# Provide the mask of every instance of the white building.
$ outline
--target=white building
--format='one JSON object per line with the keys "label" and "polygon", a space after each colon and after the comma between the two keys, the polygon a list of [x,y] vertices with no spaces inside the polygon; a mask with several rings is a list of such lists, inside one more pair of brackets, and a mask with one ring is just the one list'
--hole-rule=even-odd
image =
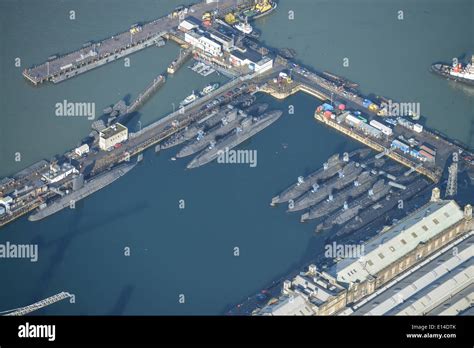
{"label": "white building", "polygon": [[219,57],[223,55],[222,50],[222,45],[218,42],[212,39],[207,37],[199,32],[194,30],[185,33],[185,41],[195,48],[195,49],[199,49],[203,51],[212,56]]}
{"label": "white building", "polygon": [[50,184],[58,182],[64,179],[68,176],[74,173],[78,173],[77,169],[69,163],[65,163],[60,166],[58,165],[52,165],[51,164],[50,169],[47,173],[43,174],[43,179]]}
{"label": "white building", "polygon": [[13,200],[10,196],[6,196],[4,197],[0,197],[0,215],[2,215],[10,210],[10,206],[13,202]]}
{"label": "white building", "polygon": [[262,73],[269,70],[273,68],[273,59],[272,59],[269,57],[264,57],[264,58],[255,63],[250,64],[249,68],[253,70],[257,73]]}
{"label": "white building", "polygon": [[201,38],[199,38],[199,42],[202,46],[204,51],[209,54],[213,56],[222,56],[222,46],[217,42],[211,39],[204,36],[201,36]]}
{"label": "white building", "polygon": [[88,144],[84,144],[74,149],[74,153],[79,156],[81,156],[89,152],[90,150],[90,149]]}
{"label": "white building", "polygon": [[185,41],[195,48],[199,48],[199,49],[203,50],[204,48],[200,41],[198,40],[203,36],[194,31],[189,31],[185,33]]}
{"label": "white building", "polygon": [[199,28],[200,24],[199,20],[193,17],[188,17],[188,18],[184,20],[179,24],[178,29],[179,30],[186,33],[195,29]]}
{"label": "white building", "polygon": [[245,52],[235,50],[230,53],[229,58],[230,63],[234,66],[239,67],[247,66],[251,70],[257,73],[262,73],[269,70],[273,67],[273,59],[269,57],[263,57],[257,52],[248,48]]}
{"label": "white building", "polygon": [[128,138],[128,128],[119,123],[113,125],[99,132],[99,145],[100,149],[105,150],[109,149],[117,144],[127,140]]}

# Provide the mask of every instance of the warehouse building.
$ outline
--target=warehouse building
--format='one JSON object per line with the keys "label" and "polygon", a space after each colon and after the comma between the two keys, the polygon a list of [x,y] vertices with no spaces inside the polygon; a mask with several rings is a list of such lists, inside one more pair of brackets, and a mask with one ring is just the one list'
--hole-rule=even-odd
{"label": "warehouse building", "polygon": [[222,45],[218,42],[211,38],[205,36],[204,32],[195,30],[191,30],[185,33],[185,41],[191,45],[194,49],[198,49],[206,53],[211,56],[218,57],[223,55],[222,50]]}
{"label": "warehouse building", "polygon": [[[316,315],[332,315],[351,311],[350,307],[357,306],[371,295],[384,289],[388,284],[397,283],[399,279],[450,244],[463,238],[474,230],[474,222],[472,218],[472,206],[467,204],[463,211],[454,200],[440,200],[440,189],[434,188],[430,202],[397,223],[390,228],[371,239],[364,245],[364,255],[354,259],[344,259],[334,265],[326,272],[317,272],[315,266],[302,279],[300,274],[291,281],[287,280],[283,286],[281,297],[274,303],[259,310],[254,314],[275,315],[290,315],[295,313],[295,303],[289,304],[289,295],[297,294],[305,299],[305,304],[310,306],[311,311]],[[460,281],[463,275],[459,274],[460,279],[456,279],[448,284],[443,288],[447,291],[454,291],[455,283]],[[323,291],[318,286],[326,284]],[[419,306],[413,312],[421,310]]]}
{"label": "warehouse building", "polygon": [[344,260],[334,266],[330,272],[336,277],[339,282],[348,288],[347,303],[353,303],[370,294],[392,279],[410,268],[454,239],[472,229],[472,208],[469,204],[464,211],[452,200],[440,200],[440,189],[434,188],[431,201],[384,232],[369,240],[365,247],[365,255],[357,260]]}
{"label": "warehouse building", "polygon": [[469,309],[474,300],[474,232],[470,232],[439,251],[416,267],[408,272],[408,275],[377,293],[377,295],[365,301],[353,309],[352,315],[458,315]]}

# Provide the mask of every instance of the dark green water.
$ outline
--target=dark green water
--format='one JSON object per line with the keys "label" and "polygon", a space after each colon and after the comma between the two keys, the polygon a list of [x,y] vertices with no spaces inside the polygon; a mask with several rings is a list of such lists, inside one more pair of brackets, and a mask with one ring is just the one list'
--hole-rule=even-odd
{"label": "dark green water", "polygon": [[[60,303],[39,312],[49,314],[219,314],[289,271],[320,250],[322,237],[312,237],[313,224],[300,224],[298,216],[285,214],[283,208],[269,208],[270,198],[298,177],[320,167],[325,159],[335,152],[354,149],[356,144],[316,123],[311,116],[319,102],[306,95],[296,95],[282,102],[261,95],[272,107],[287,110],[289,105],[295,105],[295,115],[286,114],[278,121],[241,147],[258,150],[258,166],[211,164],[192,171],[185,170],[186,161],[169,161],[176,151],[170,150],[157,155],[148,151],[143,163],[119,181],[79,203],[75,210],[66,210],[41,222],[31,223],[24,218],[0,230],[0,243],[39,243],[39,262],[31,263],[27,260],[0,260],[0,310],[21,306],[62,291],[76,294],[76,304]],[[419,102],[428,125],[473,146],[474,90],[450,83],[430,74],[428,68],[433,61],[447,60],[473,50],[473,1],[367,1],[321,1],[281,1],[277,13],[258,22],[265,42],[271,46],[295,48],[302,63],[339,74],[359,83],[363,92],[383,95],[399,101]],[[22,68],[43,60],[54,53],[71,50],[92,39],[100,39],[126,29],[133,23],[153,19],[168,12],[179,3],[172,1],[8,1],[2,0],[0,6],[2,47],[1,56],[0,176],[8,175],[36,161],[74,147],[89,131],[91,121],[84,118],[59,118],[54,115],[54,104],[63,100],[95,102],[98,111],[128,94],[133,99],[153,77],[162,72],[179,51],[173,43],[161,48],[151,48],[131,56],[131,66],[125,69],[122,60],[60,84],[35,88],[27,84],[21,74]],[[141,123],[146,125],[161,117],[194,89],[199,89],[209,82],[218,80],[214,74],[205,79],[183,68],[161,91],[140,110]],[[67,12],[76,10],[76,21],[69,21]],[[23,67],[14,68],[15,57],[21,57]],[[22,162],[13,161],[16,151],[22,154]],[[397,21],[397,12],[404,10],[404,21]],[[289,10],[294,10],[296,20],[288,21]],[[235,246],[240,247],[240,257],[232,256]],[[124,247],[131,247],[131,256],[124,256]],[[179,294],[185,294],[185,305],[178,302]],[[342,59],[349,57],[349,67],[343,67]],[[185,199],[185,209],[179,210],[180,199]]]}

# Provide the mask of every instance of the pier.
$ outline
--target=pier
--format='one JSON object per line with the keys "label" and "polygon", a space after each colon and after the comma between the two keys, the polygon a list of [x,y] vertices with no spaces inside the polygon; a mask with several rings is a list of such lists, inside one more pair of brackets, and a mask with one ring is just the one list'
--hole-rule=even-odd
{"label": "pier", "polygon": [[[209,94],[199,99],[185,108],[176,110],[165,117],[145,127],[138,132],[129,134],[129,140],[119,149],[115,149],[110,152],[100,152],[95,155],[89,156],[83,164],[85,167],[91,165],[93,166],[92,174],[98,173],[115,164],[125,161],[162,141],[193,123],[207,116],[207,112],[199,109],[207,102],[220,96],[246,82],[250,84],[255,76],[247,75],[238,78],[226,84]],[[253,88],[249,84],[248,88]],[[241,94],[246,91],[240,91]]]}
{"label": "pier", "polygon": [[131,113],[135,111],[142,105],[160,88],[164,85],[166,81],[166,77],[162,75],[159,75],[152,81],[150,85],[148,85],[142,93],[140,93],[138,97],[132,102],[130,106],[128,106],[126,112],[127,114]]}
{"label": "pier", "polygon": [[184,51],[180,50],[178,57],[171,63],[167,69],[167,73],[172,74],[176,73],[181,66],[192,56],[192,48],[189,47],[184,49]]}
{"label": "pier", "polygon": [[62,292],[27,306],[14,309],[1,312],[0,313],[5,316],[22,316],[38,310],[55,303],[63,300],[67,298],[71,298],[74,296],[67,292]]}
{"label": "pier", "polygon": [[369,136],[363,136],[347,127],[325,118],[321,114],[316,112],[315,115],[315,119],[336,130],[356,140],[378,152],[384,152],[387,156],[409,168],[411,172],[415,171],[427,177],[434,182],[438,182],[440,178],[441,173],[435,169],[431,170],[421,165],[421,163],[417,163],[391,150],[382,144],[382,143],[370,138]]}
{"label": "pier", "polygon": [[143,25],[129,30],[112,36],[103,40],[91,44],[76,51],[57,57],[35,66],[24,70],[23,75],[26,79],[35,85],[41,84],[47,81],[58,83],[100,66],[104,65],[158,43],[163,37],[171,32],[178,26],[179,22],[189,16],[193,16],[199,18],[206,12],[216,10],[220,13],[225,13],[231,9],[241,6],[245,6],[248,1],[244,0],[221,0],[217,3],[204,1],[193,5],[189,7],[187,13],[174,17],[170,15],[163,17]]}

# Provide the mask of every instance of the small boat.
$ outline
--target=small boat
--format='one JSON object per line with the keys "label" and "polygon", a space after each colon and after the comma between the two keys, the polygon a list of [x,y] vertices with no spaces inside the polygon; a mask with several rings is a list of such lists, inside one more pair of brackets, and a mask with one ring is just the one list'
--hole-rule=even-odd
{"label": "small boat", "polygon": [[210,84],[203,88],[204,89],[200,92],[201,96],[204,96],[212,92],[218,88],[220,87],[219,83],[214,83],[216,84]]}
{"label": "small boat", "polygon": [[206,67],[200,74],[205,77],[211,74],[216,71],[212,68],[213,67],[207,66]]}
{"label": "small boat", "polygon": [[193,102],[198,99],[198,97],[193,90],[192,94],[187,97],[180,103],[180,107],[182,107],[192,103]]}

